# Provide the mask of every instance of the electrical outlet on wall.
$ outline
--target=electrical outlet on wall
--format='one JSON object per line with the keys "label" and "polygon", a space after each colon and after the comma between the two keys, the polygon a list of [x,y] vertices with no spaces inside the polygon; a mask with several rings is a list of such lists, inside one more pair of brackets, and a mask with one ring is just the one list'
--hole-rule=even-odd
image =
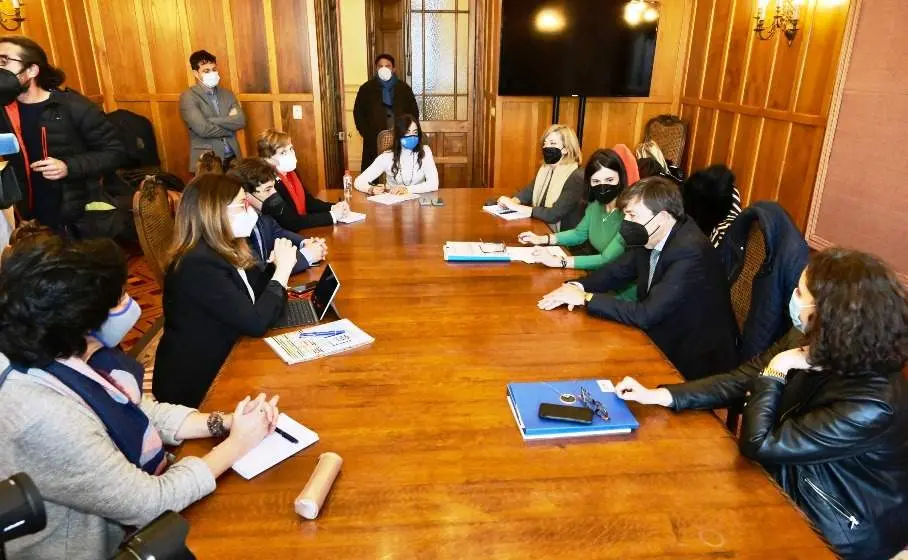
{"label": "electrical outlet on wall", "polygon": [[292,115],[293,119],[298,120],[302,120],[303,116],[303,112],[302,107],[301,105],[293,105],[292,108]]}

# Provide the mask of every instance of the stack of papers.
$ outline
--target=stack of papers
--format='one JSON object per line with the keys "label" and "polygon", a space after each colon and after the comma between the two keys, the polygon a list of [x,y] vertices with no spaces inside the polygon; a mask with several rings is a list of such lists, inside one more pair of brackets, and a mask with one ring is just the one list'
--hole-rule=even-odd
{"label": "stack of papers", "polygon": [[568,256],[562,248],[557,246],[533,247],[535,246],[518,246],[510,247],[506,249],[511,261],[518,261],[530,264],[540,263],[542,255],[546,254],[554,256],[558,259],[562,257],[567,258]]}
{"label": "stack of papers", "polygon": [[277,427],[291,437],[297,440],[297,444],[292,442],[276,431],[268,436],[257,446],[232,465],[232,469],[246,479],[252,478],[318,441],[319,437],[315,432],[300,424],[282,412],[278,417]]}
{"label": "stack of papers", "polygon": [[392,205],[415,199],[419,198],[418,194],[395,195],[390,193],[385,193],[368,197],[367,200],[386,205]]}
{"label": "stack of papers", "polygon": [[288,365],[292,365],[347,351],[373,343],[375,339],[360,329],[348,319],[342,319],[337,321],[323,324],[297,331],[266,338],[265,341]]}
{"label": "stack of papers", "polygon": [[520,212],[513,210],[503,208],[496,204],[496,205],[483,206],[483,211],[509,221],[513,220],[530,218],[530,212]]}
{"label": "stack of papers", "polygon": [[444,257],[445,261],[459,262],[474,262],[478,261],[487,262],[509,262],[511,259],[507,252],[506,246],[502,243],[464,242],[454,242],[450,241],[445,243],[444,248]]}
{"label": "stack of papers", "polygon": [[361,221],[365,221],[367,214],[349,211],[346,216],[338,220],[339,223],[348,224],[356,223]]}

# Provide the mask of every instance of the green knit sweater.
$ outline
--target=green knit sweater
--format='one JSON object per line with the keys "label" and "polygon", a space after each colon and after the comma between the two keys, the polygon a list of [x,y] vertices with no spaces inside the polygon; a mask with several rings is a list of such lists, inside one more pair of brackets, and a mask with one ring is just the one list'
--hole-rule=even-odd
{"label": "green knit sweater", "polygon": [[609,213],[600,202],[591,202],[587,207],[582,221],[577,225],[575,229],[563,231],[555,235],[557,244],[570,247],[580,245],[588,241],[600,254],[586,256],[582,255],[574,257],[574,268],[584,270],[593,270],[613,261],[625,252],[625,243],[619,232],[621,224],[624,218],[623,212],[617,209]]}

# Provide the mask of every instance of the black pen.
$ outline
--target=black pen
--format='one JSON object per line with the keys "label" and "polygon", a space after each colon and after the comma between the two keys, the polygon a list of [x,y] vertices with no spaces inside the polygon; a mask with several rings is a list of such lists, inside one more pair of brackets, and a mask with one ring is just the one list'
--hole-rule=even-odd
{"label": "black pen", "polygon": [[275,426],[275,432],[282,436],[284,438],[291,443],[295,444],[299,443],[298,439],[279,428]]}

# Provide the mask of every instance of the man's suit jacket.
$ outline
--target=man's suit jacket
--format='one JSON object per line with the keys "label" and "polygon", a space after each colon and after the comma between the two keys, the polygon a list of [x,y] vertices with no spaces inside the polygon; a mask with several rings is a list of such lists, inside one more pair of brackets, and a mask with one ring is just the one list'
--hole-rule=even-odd
{"label": "man's suit jacket", "polygon": [[[683,217],[673,228],[664,246],[654,272],[651,287],[647,289],[651,251],[642,247],[628,249],[623,256],[579,281],[587,292],[596,294],[586,306],[591,315],[638,327],[645,331],[685,378],[694,379],[729,370],[738,365],[737,341],[738,331],[731,305],[729,288],[724,269],[713,247],[692,220]],[[619,290],[635,279],[637,284],[638,301],[622,301],[605,292]]]}
{"label": "man's suit jacket", "polygon": [[[218,111],[216,111],[210,100],[206,87],[198,83],[180,94],[180,109],[181,115],[189,130],[190,144],[189,170],[193,173],[200,154],[211,149],[220,157],[224,159],[225,151],[223,139],[227,141],[236,157],[241,157],[240,148],[236,138],[236,132],[246,126],[246,119],[242,108],[231,91],[220,87],[214,88],[218,103]],[[229,116],[230,111],[236,107],[236,115]]]}
{"label": "man's suit jacket", "polygon": [[264,269],[254,266],[244,271],[256,296],[254,303],[239,272],[202,240],[182,258],[178,266],[171,266],[166,273],[163,298],[164,329],[156,354],[153,383],[153,394],[159,401],[198,407],[238,338],[242,336],[262,337],[277,322],[282,313],[287,297],[285,287],[271,279],[273,264]]}
{"label": "man's suit jacket", "polygon": [[[247,239],[251,250],[261,268],[265,267],[277,239],[286,238],[299,248],[303,241],[303,237],[296,233],[283,229],[273,217],[260,214],[254,230]],[[293,270],[293,275],[307,269],[311,266],[301,252],[297,258],[297,262]]]}

